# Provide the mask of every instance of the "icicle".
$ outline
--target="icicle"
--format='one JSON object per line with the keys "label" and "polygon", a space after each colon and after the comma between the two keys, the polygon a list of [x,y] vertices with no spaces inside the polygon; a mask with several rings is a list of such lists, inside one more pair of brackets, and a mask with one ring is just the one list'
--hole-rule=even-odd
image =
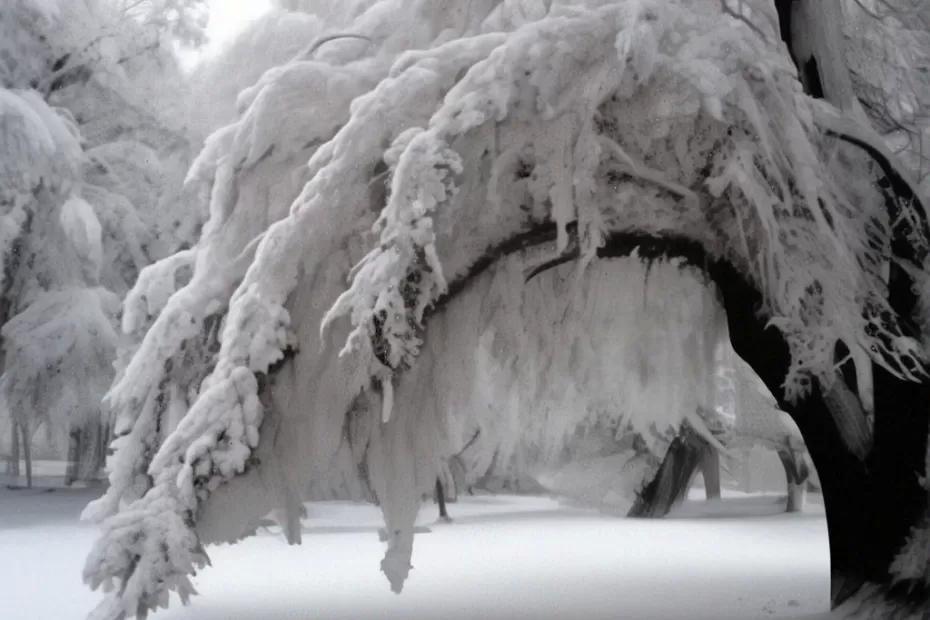
{"label": "icicle", "polygon": [[394,391],[391,376],[381,380],[382,396],[381,421],[386,424],[390,421],[394,404]]}
{"label": "icicle", "polygon": [[[403,407],[399,415],[372,429],[372,436],[368,454],[368,469],[372,486],[380,504],[384,518],[387,549],[380,567],[390,583],[393,592],[400,592],[412,566],[411,561],[415,522],[423,489],[418,488],[418,480],[429,480],[435,482],[435,471],[430,475],[418,476],[417,441],[413,430],[416,425],[411,423],[412,407]],[[382,400],[387,400],[385,395],[389,393],[393,399],[393,387],[383,389]],[[423,410],[418,410],[415,415],[421,415]],[[382,385],[391,385],[389,380]],[[382,413],[386,409],[382,402]]]}

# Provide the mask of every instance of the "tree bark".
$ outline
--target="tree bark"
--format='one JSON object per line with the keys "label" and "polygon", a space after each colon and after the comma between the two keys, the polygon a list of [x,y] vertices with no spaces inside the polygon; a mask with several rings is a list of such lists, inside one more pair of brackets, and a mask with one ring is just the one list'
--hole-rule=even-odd
{"label": "tree bark", "polygon": [[712,448],[706,451],[701,463],[701,469],[705,487],[705,496],[707,500],[721,499],[720,464],[719,452]]}
{"label": "tree bark", "polygon": [[785,512],[790,513],[795,513],[803,511],[805,491],[803,484],[799,484],[794,482],[789,482],[787,485],[787,495]]}
{"label": "tree bark", "polygon": [[444,489],[441,480],[437,478],[435,486],[435,494],[436,500],[439,506],[439,517],[443,520],[449,520],[446,503]]}
{"label": "tree bark", "polygon": [[20,473],[20,449],[19,426],[17,422],[13,421],[11,427],[11,444],[10,465],[8,473],[11,476],[19,477]]}
{"label": "tree bark", "polygon": [[790,17],[788,28],[782,30],[782,36],[789,36],[785,41],[799,70],[799,75],[806,91],[815,98],[824,98],[843,112],[861,114],[861,110],[853,88],[852,81],[846,62],[842,7],[841,2],[825,2],[821,0],[795,0],[789,3]]}
{"label": "tree bark", "polygon": [[684,499],[693,477],[708,452],[713,450],[705,441],[685,426],[679,435],[674,438],[655,476],[642,490],[628,513],[629,517],[657,518],[667,515],[673,507]]}
{"label": "tree bark", "polygon": [[[919,606],[930,601],[930,588],[924,583],[893,583],[888,568],[914,525],[918,524],[927,510],[927,491],[916,482],[926,471],[930,384],[904,381],[872,363],[874,398],[873,446],[863,458],[849,453],[837,439],[838,431],[835,423],[827,423],[820,386],[803,402],[788,409],[804,434],[823,484],[830,535],[834,604],[840,603],[867,582],[878,583],[890,598]],[[781,23],[781,33],[802,76],[809,95],[820,98],[868,123],[852,88],[843,52],[841,3],[812,0],[775,0]],[[846,141],[862,146],[883,168],[888,220],[898,223],[902,200],[911,202],[918,221],[894,228],[889,281],[889,301],[906,335],[919,336],[921,331],[912,319],[918,301],[898,260],[922,268],[927,258],[916,249],[907,236],[912,232],[927,238],[926,210],[891,165],[858,141],[845,136]],[[772,341],[766,348],[749,346],[750,318],[743,316],[737,329],[741,343],[737,350],[748,362],[751,355],[766,373],[759,373],[776,395],[776,374],[759,357],[760,348],[775,354],[783,344]],[[776,366],[783,363],[782,355],[768,365]],[[820,91],[811,88],[815,77]]]}
{"label": "tree bark", "polygon": [[[889,568],[913,527],[920,524],[927,507],[927,492],[919,482],[926,469],[930,391],[930,385],[902,380],[873,363],[874,417],[873,445],[864,461],[850,451],[815,380],[808,396],[794,403],[784,401],[782,385],[791,360],[788,345],[777,328],[767,328],[767,318],[759,314],[763,297],[730,263],[710,259],[697,243],[681,238],[658,238],[636,234],[614,234],[598,252],[601,257],[629,256],[635,248],[641,260],[674,256],[703,271],[716,286],[726,313],[730,338],[734,350],[753,368],[779,402],[779,407],[790,414],[799,427],[819,475],[825,502],[830,542],[833,604],[840,604],[867,583],[877,586],[884,595],[903,609],[920,609],[930,601],[930,590],[921,583],[904,582],[893,584]],[[892,263],[889,302],[906,324],[917,302],[909,281],[898,266]],[[910,333],[916,326],[905,326]]]}
{"label": "tree bark", "polygon": [[[874,423],[872,447],[864,460],[851,453],[823,397],[821,388],[815,380],[807,397],[790,404],[781,397],[790,361],[789,347],[777,328],[767,328],[767,317],[761,316],[762,295],[727,261],[711,259],[697,242],[669,235],[660,238],[640,233],[614,233],[596,253],[601,258],[630,256],[634,249],[641,260],[674,257],[704,272],[717,288],[726,313],[730,338],[734,350],[752,367],[800,429],[819,476],[826,506],[831,558],[831,596],[835,606],[859,591],[866,582],[876,586],[889,600],[905,609],[924,609],[930,601],[930,589],[921,583],[907,582],[893,583],[889,568],[913,527],[920,525],[927,506],[927,491],[919,484],[926,467],[930,385],[901,380],[873,363]],[[491,249],[462,278],[450,284],[449,291],[426,315],[436,312],[475,277],[503,256],[555,239],[555,226],[547,222]],[[669,464],[663,472],[644,491],[646,504],[651,496],[655,500],[651,509],[634,506],[630,514],[658,513],[671,506],[672,490],[682,487],[668,482],[685,478],[689,448],[679,445],[671,455],[674,462],[682,451],[686,460]],[[888,299],[898,318],[908,322],[917,300],[901,267],[892,262]],[[895,255],[912,261],[906,237],[897,237],[892,245]],[[918,333],[914,325],[906,326],[908,333]],[[692,472],[700,459],[694,456]]]}
{"label": "tree bark", "polygon": [[65,479],[65,484],[68,486],[72,485],[78,478],[78,468],[81,450],[81,433],[80,429],[74,429],[69,434],[68,457]]}
{"label": "tree bark", "polygon": [[31,448],[31,437],[26,424],[20,424],[19,427],[21,432],[23,452],[25,461],[26,481],[26,488],[32,488],[32,471]]}
{"label": "tree bark", "polygon": [[821,388],[815,381],[810,394],[798,403],[790,403],[781,398],[783,382],[790,360],[788,347],[778,330],[766,329],[765,320],[756,313],[761,304],[761,296],[730,267],[717,262],[709,271],[722,296],[734,350],[749,363],[779,401],[779,406],[791,415],[800,428],[820,477],[826,507],[831,556],[831,592],[834,605],[840,604],[867,583],[877,584],[892,598],[911,605],[926,601],[929,593],[918,584],[904,584],[893,588],[889,567],[904,543],[911,527],[918,524],[926,508],[927,492],[919,483],[918,476],[924,472],[927,444],[930,386],[901,380],[873,363],[875,422],[872,448],[864,462],[849,450],[824,400]]}
{"label": "tree bark", "polygon": [[80,431],[81,444],[78,456],[78,463],[76,472],[78,480],[89,482],[93,481],[105,464],[106,455],[109,433],[109,427],[98,420],[92,419],[86,423]]}
{"label": "tree bark", "polygon": [[789,448],[786,448],[777,450],[777,453],[785,471],[787,492],[786,512],[799,512],[803,510],[804,494],[805,486],[809,473],[805,464],[797,458],[797,454]]}

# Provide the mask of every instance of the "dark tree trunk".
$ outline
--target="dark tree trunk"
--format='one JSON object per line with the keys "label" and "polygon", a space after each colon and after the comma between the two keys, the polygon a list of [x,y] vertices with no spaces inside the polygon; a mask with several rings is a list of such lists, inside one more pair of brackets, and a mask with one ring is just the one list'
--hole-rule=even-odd
{"label": "dark tree trunk", "polygon": [[712,448],[706,442],[687,427],[683,427],[682,431],[672,442],[655,476],[642,490],[628,513],[629,517],[646,517],[653,518],[665,516],[673,507],[684,499],[693,477],[698,467]]}
{"label": "dark tree trunk", "polygon": [[437,478],[435,486],[435,495],[439,508],[439,517],[443,520],[449,520],[449,516],[447,510],[444,488],[440,479]]}
{"label": "dark tree trunk", "polygon": [[32,470],[31,447],[31,439],[29,431],[26,424],[20,424],[19,427],[21,433],[23,453],[25,461],[26,483],[26,488],[32,488]]}
{"label": "dark tree trunk", "polygon": [[20,448],[19,425],[18,423],[14,421],[11,427],[11,447],[10,462],[8,474],[11,476],[19,477],[20,473]]}
{"label": "dark tree trunk", "polygon": [[78,478],[78,473],[81,450],[81,433],[80,429],[75,429],[69,434],[68,457],[65,479],[65,484],[69,486],[73,484]]}
{"label": "dark tree trunk", "polygon": [[[920,583],[903,582],[893,586],[889,569],[912,527],[920,525],[927,508],[927,492],[919,482],[926,470],[930,385],[902,381],[873,363],[874,433],[872,445],[864,461],[850,452],[816,382],[807,397],[794,404],[781,398],[790,360],[788,345],[777,328],[766,328],[767,318],[759,314],[763,296],[727,261],[712,260],[698,243],[681,237],[658,237],[637,233],[617,233],[610,236],[596,254],[602,258],[627,257],[635,250],[641,260],[676,257],[704,272],[716,286],[726,313],[732,347],[755,371],[799,427],[818,472],[825,501],[830,542],[833,604],[839,604],[868,583],[878,586],[883,594],[906,609],[925,609],[930,602],[930,589]],[[556,239],[555,226],[547,222],[491,249],[461,278],[450,284],[449,291],[427,314],[436,312],[475,277],[503,256]],[[907,322],[916,302],[909,280],[895,263],[891,265],[889,301],[899,318]],[[895,255],[917,264],[923,263],[910,257],[906,234],[899,233],[891,246]],[[686,462],[668,466],[667,478],[681,481]],[[655,491],[645,490],[646,498],[659,496],[658,487],[676,487],[654,480]],[[568,253],[553,265],[575,259],[578,253]],[[894,201],[889,201],[890,219],[895,221]],[[890,187],[898,196],[906,189]],[[912,325],[907,332],[918,333]]]}
{"label": "dark tree trunk", "polygon": [[701,470],[704,481],[706,499],[710,500],[721,499],[720,467],[720,460],[719,453],[712,448],[706,451],[701,463]]}
{"label": "dark tree trunk", "polygon": [[903,596],[908,585],[892,591],[889,568],[895,556],[901,549],[912,526],[918,524],[926,508],[927,492],[919,483],[918,477],[924,472],[927,446],[930,387],[898,379],[873,363],[875,414],[873,447],[864,461],[850,452],[824,401],[820,386],[815,382],[809,395],[798,403],[787,403],[780,397],[790,358],[787,345],[777,329],[765,329],[765,320],[756,314],[762,297],[728,265],[716,263],[707,270],[720,290],[727,316],[731,341],[736,352],[749,363],[779,401],[779,406],[791,415],[801,430],[819,475],[826,505],[831,554],[832,596],[835,605],[856,593],[866,582],[883,586],[891,597],[904,597],[910,602],[927,599],[926,589],[918,587]]}
{"label": "dark tree trunk", "polygon": [[[819,385],[805,401],[794,406],[782,404],[795,419],[804,434],[822,482],[830,536],[834,605],[854,594],[865,582],[878,583],[889,597],[919,605],[930,602],[930,592],[925,584],[904,583],[892,588],[889,567],[912,528],[920,522],[927,510],[927,492],[917,481],[926,469],[930,384],[903,381],[873,363],[874,415],[873,444],[863,459],[853,456],[843,443],[833,418],[824,415],[824,403]],[[781,22],[781,34],[792,55],[809,96],[824,99],[844,112],[857,105],[842,54],[841,12],[836,6],[814,0],[775,0]],[[869,146],[847,136],[837,137],[862,148],[880,165],[885,177],[880,185],[886,193],[886,208],[890,222],[899,222],[902,203],[910,202],[917,219],[893,226],[888,300],[905,334],[919,337],[921,331],[911,322],[917,300],[898,260],[921,269],[928,259],[915,248],[910,236],[928,237],[927,211],[891,163]],[[751,327],[745,312],[741,318],[729,321],[735,349],[757,370],[775,395],[780,381],[774,367],[784,363],[786,346],[771,337],[764,348],[751,341],[758,328]],[[728,314],[739,293],[724,294]],[[778,360],[764,365],[762,351]],[[833,41],[825,41],[826,32],[831,32]],[[740,334],[733,337],[734,326]]]}
{"label": "dark tree trunk", "polygon": [[105,464],[110,429],[108,425],[102,423],[98,420],[91,420],[84,425],[80,432],[81,443],[76,472],[77,480],[88,482],[95,480]]}
{"label": "dark tree trunk", "polygon": [[800,512],[803,508],[804,488],[809,475],[806,464],[798,458],[798,454],[787,447],[777,450],[777,454],[785,470],[787,493],[786,512]]}
{"label": "dark tree trunk", "polygon": [[[918,606],[930,603],[930,592],[924,584],[906,582],[893,586],[889,568],[913,526],[919,525],[927,510],[927,490],[919,483],[926,467],[930,389],[928,384],[903,381],[873,363],[873,379],[875,415],[873,445],[863,461],[849,450],[816,381],[807,397],[794,404],[784,401],[782,385],[791,360],[787,344],[778,329],[766,327],[766,318],[759,314],[763,297],[728,262],[711,260],[697,243],[678,238],[658,238],[634,234],[612,235],[597,254],[602,257],[628,256],[635,248],[642,260],[674,256],[704,271],[717,288],[727,316],[730,339],[734,349],[754,370],[778,399],[780,407],[791,415],[801,431],[820,478],[826,509],[831,552],[832,600],[837,605],[860,590],[866,583],[878,586],[889,599],[904,606]],[[889,300],[910,334],[917,327],[906,325],[916,301],[902,270],[893,264]]]}

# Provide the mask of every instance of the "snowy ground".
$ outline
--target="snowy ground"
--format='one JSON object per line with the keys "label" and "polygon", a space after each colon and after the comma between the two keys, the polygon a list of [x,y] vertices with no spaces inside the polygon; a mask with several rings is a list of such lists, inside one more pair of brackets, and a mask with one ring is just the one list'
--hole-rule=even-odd
{"label": "snowy ground", "polygon": [[[625,520],[540,497],[472,496],[449,506],[455,523],[437,524],[435,508],[428,504],[421,513],[421,525],[430,531],[416,537],[412,574],[402,595],[393,595],[378,568],[384,544],[378,541],[379,515],[374,507],[335,502],[315,505],[305,523],[304,546],[289,547],[272,527],[237,545],[211,548],[212,566],[195,579],[200,594],[187,609],[177,604],[155,615],[155,620],[416,619],[521,619],[572,618],[687,619],[814,618],[828,610],[829,568],[827,533],[822,506],[812,502],[804,515],[785,515],[774,496],[731,497],[718,504],[689,500],[674,517],[662,520]],[[82,618],[99,598],[82,586],[79,576],[84,557],[94,537],[94,527],[75,521],[82,506],[94,494],[89,491],[9,491],[0,489],[0,616],[4,620],[69,620]]]}

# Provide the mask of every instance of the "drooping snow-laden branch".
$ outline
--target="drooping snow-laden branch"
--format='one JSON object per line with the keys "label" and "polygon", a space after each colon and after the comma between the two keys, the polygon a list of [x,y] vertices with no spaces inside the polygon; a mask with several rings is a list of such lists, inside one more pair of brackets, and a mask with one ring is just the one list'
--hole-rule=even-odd
{"label": "drooping snow-laden branch", "polygon": [[[442,429],[429,410],[417,407],[403,373],[416,371],[431,311],[484,266],[543,226],[555,233],[554,257],[562,256],[577,235],[581,270],[590,265],[610,236],[626,232],[680,237],[735,268],[763,294],[764,312],[790,345],[793,360],[785,385],[788,400],[805,395],[814,377],[829,385],[833,376],[837,341],[906,377],[914,376],[925,355],[920,342],[901,334],[887,300],[883,268],[893,227],[883,208],[862,207],[882,203],[866,159],[835,148],[815,122],[815,105],[800,90],[794,69],[781,47],[720,16],[719,3],[708,0],[558,6],[537,15],[514,15],[502,4],[485,16],[463,12],[453,31],[439,17],[411,53],[409,40],[374,27],[419,13],[402,3],[378,2],[350,28],[369,37],[382,53],[343,49],[319,61],[301,60],[270,71],[240,99],[243,119],[212,138],[195,172],[212,184],[211,220],[200,246],[194,279],[267,227],[245,275],[232,277],[210,297],[217,312],[228,306],[208,373],[174,431],[158,446],[149,437],[162,418],[156,410],[174,387],[163,365],[195,331],[174,331],[186,308],[207,304],[195,287],[173,294],[154,323],[151,348],[158,363],[123,375],[120,384],[139,394],[118,404],[132,422],[114,455],[143,480],[137,488],[114,469],[113,486],[99,513],[105,530],[85,565],[85,578],[92,586],[113,581],[115,588],[98,610],[101,618],[141,615],[167,601],[168,590],[190,593],[189,575],[206,560],[199,540],[239,537],[264,510],[295,505],[307,480],[326,476],[340,446],[346,416],[363,393],[388,421],[369,430],[373,482],[390,534],[383,569],[398,590],[410,569],[414,521],[420,494],[435,484]],[[272,208],[257,214],[245,205],[268,187],[258,173],[312,150],[303,188],[286,213]],[[222,536],[206,530],[212,506],[239,492],[248,494]],[[310,112],[290,126],[279,121],[295,100]],[[271,378],[268,369],[295,348],[300,353]],[[371,180],[388,169],[388,195]]]}
{"label": "drooping snow-laden branch", "polygon": [[[191,546],[192,517],[199,503],[221,481],[243,471],[248,462],[249,447],[254,448],[262,414],[255,399],[257,384],[252,376],[276,361],[290,344],[286,332],[290,320],[282,305],[294,285],[303,242],[319,253],[319,283],[312,296],[329,294],[331,304],[343,286],[344,276],[323,264],[326,258],[347,270],[352,262],[341,241],[352,234],[360,238],[371,225],[368,179],[382,160],[382,146],[407,127],[427,122],[423,102],[437,103],[457,73],[501,40],[500,35],[491,34],[465,42],[453,41],[430,52],[398,59],[406,69],[354,103],[351,120],[339,119],[351,98],[364,93],[370,72],[386,71],[377,60],[343,73],[320,63],[301,62],[269,79],[265,88],[257,90],[249,112],[239,124],[213,137],[192,177],[213,175],[212,217],[200,245],[207,252],[220,255],[236,242],[210,233],[243,211],[231,213],[248,178],[230,176],[229,160],[247,169],[258,161],[247,154],[268,151],[266,146],[254,148],[254,140],[269,140],[269,134],[243,130],[279,117],[273,106],[282,103],[275,90],[292,97],[285,80],[310,73],[312,88],[336,117],[320,116],[312,105],[301,132],[290,126],[278,134],[276,155],[299,139],[292,151],[300,153],[304,144],[327,138],[331,127],[344,123],[336,139],[315,152],[309,166],[315,173],[287,218],[272,226],[261,243],[259,261],[277,273],[271,281],[257,268],[249,270],[226,320],[218,362],[209,379],[218,398],[235,383],[244,397],[252,393],[246,425],[241,422],[244,410],[206,399],[206,384],[171,441],[157,449],[155,428],[163,417],[156,409],[171,393],[170,380],[157,365],[139,366],[146,374],[124,373],[121,384],[145,397],[141,402],[126,398],[119,410],[138,417],[117,447],[109,494],[89,508],[88,515],[104,519],[105,535],[87,563],[86,577],[94,586],[114,577],[122,581],[121,593],[107,599],[96,612],[102,617],[143,613],[167,601],[162,597],[171,589],[189,587],[186,575],[205,560],[198,546]],[[152,338],[152,346],[181,348],[185,334],[171,324],[189,308],[202,309],[210,304],[201,287],[191,286],[174,294],[152,327],[170,338]],[[359,374],[356,388],[347,388],[341,380],[329,386],[334,410],[345,412],[366,379]],[[211,475],[219,441],[238,441],[241,447],[228,456],[224,478]],[[165,542],[166,553],[153,555],[126,545],[128,540]],[[268,318],[255,313],[262,308],[280,317],[271,332],[251,332]],[[197,456],[187,448],[197,437],[201,463],[196,477],[187,477]],[[181,516],[173,521],[179,528],[168,530],[154,524],[167,512]],[[336,378],[346,369],[321,359],[314,375],[331,366]],[[314,301],[312,314],[318,326],[326,306]],[[124,471],[140,471],[144,484],[140,489]],[[153,456],[166,468],[158,477],[151,476]],[[201,269],[210,270],[214,261],[201,256]],[[314,75],[327,86],[320,89],[312,80]],[[127,468],[126,459],[141,465]],[[319,225],[307,227],[307,221],[317,220]],[[201,424],[217,414],[208,427]],[[196,290],[196,303],[187,303]]]}
{"label": "drooping snow-laden branch", "polygon": [[[813,314],[800,317],[800,308],[788,307],[799,299],[812,297],[809,310],[818,313],[842,297],[852,302],[848,307],[862,307],[869,288],[858,293],[817,290],[833,286],[837,278],[803,276],[789,267],[795,253],[831,273],[859,273],[867,279],[878,276],[854,264],[864,258],[875,258],[866,241],[887,231],[867,229],[872,223],[858,220],[847,194],[831,183],[831,174],[815,180],[813,170],[826,167],[820,161],[820,139],[806,101],[792,93],[781,67],[746,66],[745,74],[721,75],[715,66],[702,66],[699,55],[692,66],[681,67],[677,79],[694,79],[696,89],[707,88],[703,109],[694,111],[698,122],[733,115],[738,121],[728,129],[723,145],[732,144],[732,150],[709,143],[711,174],[702,180],[704,203],[714,202],[726,195],[730,202],[753,205],[726,225],[738,226],[750,251],[736,259],[758,263],[748,267],[765,292],[774,314],[787,332],[795,320],[799,332],[811,333]],[[419,322],[423,310],[445,287],[441,268],[435,258],[437,240],[432,213],[463,214],[448,179],[459,173],[461,155],[450,148],[454,140],[505,114],[519,115],[519,104],[508,100],[512,93],[486,77],[501,70],[497,56],[507,54],[499,49],[487,60],[476,66],[456,88],[426,129],[409,138],[393,175],[391,198],[379,220],[383,223],[382,244],[358,266],[351,289],[339,299],[330,317],[351,309],[356,326],[350,345],[371,335],[371,323],[384,309],[411,307],[413,323],[390,312],[378,331],[394,354],[392,366],[402,363],[407,345],[415,348],[416,336],[410,326]],[[571,221],[579,220],[582,238],[597,239],[583,221],[592,213],[603,227],[603,205],[585,205],[598,190],[585,188],[586,177],[601,171],[603,141],[594,137],[593,121],[586,128],[583,111],[611,105],[602,96],[622,89],[629,80],[657,81],[655,74],[637,75],[636,59],[645,55],[652,64],[660,54],[638,48],[633,53],[627,74],[596,63],[577,68],[587,86],[565,110],[553,107],[541,111],[550,134],[544,139],[527,139],[524,148],[533,152],[536,176],[547,167],[553,168],[544,199],[551,203],[551,215],[563,232]],[[802,346],[825,354],[827,342],[851,338],[858,317],[829,313],[849,323],[829,326],[820,346]],[[413,269],[423,273],[416,299],[404,300],[397,285]],[[797,225],[795,218],[809,222],[830,248],[825,251],[814,249],[813,236]],[[638,33],[660,19],[646,11],[647,17],[629,29]],[[797,367],[807,373],[819,364],[810,358]],[[586,157],[597,162],[594,172],[578,166]],[[539,24],[535,46],[546,40],[545,26]],[[783,295],[792,287],[798,294],[790,304]],[[539,150],[555,147],[550,157],[539,158]],[[777,136],[772,130],[783,123],[784,136]],[[548,78],[531,73],[530,83]],[[564,232],[560,234],[560,249],[568,242]],[[514,61],[509,57],[505,65],[510,72]],[[714,96],[721,91],[728,95],[719,100]],[[854,336],[859,344],[870,344],[860,337]],[[652,225],[662,226],[661,214]],[[654,150],[644,156],[658,159]],[[469,96],[454,96],[469,89]],[[715,76],[720,81],[708,88]]]}

